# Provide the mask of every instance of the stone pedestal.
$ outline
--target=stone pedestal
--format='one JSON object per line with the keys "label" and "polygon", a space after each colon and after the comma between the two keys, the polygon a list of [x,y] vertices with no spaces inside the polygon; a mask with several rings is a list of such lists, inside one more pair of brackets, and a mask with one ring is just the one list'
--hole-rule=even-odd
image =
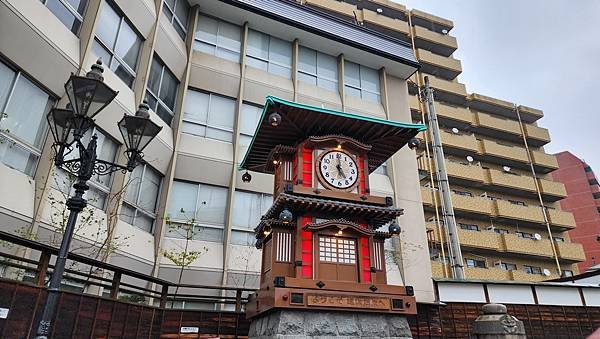
{"label": "stone pedestal", "polygon": [[508,314],[506,306],[501,304],[487,304],[482,307],[483,315],[479,316],[475,321],[473,331],[475,339],[526,339],[525,331],[523,322]]}
{"label": "stone pedestal", "polygon": [[249,339],[285,339],[318,338],[322,339],[333,338],[375,338],[396,339],[413,338],[406,318],[404,315],[332,311],[319,311],[315,310],[307,311],[300,310],[280,309],[258,316],[252,320],[249,333]]}

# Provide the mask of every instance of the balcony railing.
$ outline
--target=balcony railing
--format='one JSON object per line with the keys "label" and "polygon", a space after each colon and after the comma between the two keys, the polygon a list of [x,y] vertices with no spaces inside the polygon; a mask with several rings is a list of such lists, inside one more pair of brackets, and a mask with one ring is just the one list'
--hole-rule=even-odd
{"label": "balcony railing", "polygon": [[432,75],[428,75],[431,87],[435,90],[435,95],[437,99],[459,105],[463,105],[465,103],[467,94],[465,85],[456,81],[451,81],[436,77]]}
{"label": "balcony railing", "polygon": [[460,61],[451,57],[445,57],[431,52],[423,49],[417,49],[416,53],[419,61],[423,64],[423,72],[430,73],[438,75],[443,78],[448,79],[453,79],[457,76],[462,72],[462,67]]}
{"label": "balcony railing", "polygon": [[524,124],[525,133],[528,139],[530,144],[535,147],[539,147],[550,142],[550,136],[548,130],[544,128],[530,124]]}
{"label": "balcony railing", "polygon": [[441,34],[419,26],[413,26],[413,33],[416,39],[420,39],[425,40],[422,44],[425,48],[424,42],[427,42],[434,46],[426,46],[433,50],[437,53],[442,55],[447,56],[451,55],[458,47],[456,38],[447,34]]}
{"label": "balcony railing", "polygon": [[555,242],[557,251],[560,258],[566,260],[579,262],[587,260],[584,252],[582,244],[576,243],[559,242]]}
{"label": "balcony railing", "polygon": [[[408,22],[388,17],[367,9],[362,9],[362,20],[367,23],[373,24],[384,28],[393,30],[404,34],[408,36],[409,34],[409,29]],[[338,2],[336,1],[330,1],[328,2]]]}
{"label": "balcony railing", "polygon": [[514,118],[516,120],[516,114],[514,108],[514,104],[510,102],[495,98],[476,93],[473,93],[468,96],[468,106],[482,111]]}
{"label": "balcony railing", "polygon": [[452,201],[455,212],[460,211],[479,214],[488,215],[493,215],[492,201],[486,198],[480,197],[470,197],[456,194],[452,192],[451,197]]}
{"label": "balcony railing", "polygon": [[476,139],[473,135],[460,134],[456,134],[443,131],[442,130],[441,134],[441,139],[444,147],[450,147],[463,150],[469,151],[473,153],[477,153],[479,149],[478,141]]}
{"label": "balcony railing", "polygon": [[525,148],[516,146],[512,146],[502,145],[493,141],[484,139],[481,141],[483,154],[484,153],[495,157],[507,159],[515,161],[522,163],[528,163],[528,157]]}
{"label": "balcony railing", "polygon": [[449,176],[455,178],[461,179],[467,181],[475,182],[484,183],[486,179],[484,170],[482,167],[474,165],[462,165],[464,164],[448,161],[446,161],[446,169]]}
{"label": "balcony railing", "polygon": [[496,200],[495,202],[496,212],[497,216],[503,218],[514,220],[520,220],[540,224],[544,223],[544,219],[541,207],[531,206],[524,206],[513,204],[509,202],[502,200]]}
{"label": "balcony railing", "polygon": [[305,5],[310,5],[336,13],[350,18],[354,18],[354,13],[359,11],[356,6],[348,3],[339,1],[323,0],[305,0]]}
{"label": "balcony railing", "polygon": [[566,229],[572,229],[576,227],[576,223],[573,214],[570,212],[559,210],[552,209],[548,209],[549,220],[552,225]]}
{"label": "balcony railing", "polygon": [[533,108],[521,105],[518,107],[521,117],[524,122],[532,123],[539,119],[543,117],[543,111],[538,109]]}
{"label": "balcony railing", "polygon": [[504,187],[516,189],[521,191],[536,192],[536,188],[534,179],[530,176],[511,174],[502,171],[491,169],[487,170],[489,180],[487,183],[491,185]]}
{"label": "balcony railing", "polygon": [[465,267],[465,275],[467,279],[478,280],[489,280],[496,281],[501,280],[505,281],[506,280],[510,280],[510,271],[504,270],[494,267],[481,268],[475,267]]}
{"label": "balcony railing", "polygon": [[478,126],[486,128],[509,133],[520,136],[521,134],[521,130],[518,121],[508,119],[504,119],[480,112],[476,112],[476,121]]}
{"label": "balcony railing", "polygon": [[542,257],[551,258],[554,256],[552,249],[552,242],[548,239],[543,239],[539,240],[524,238],[519,237],[513,234],[502,234],[502,239],[504,246],[505,251],[513,253],[517,253]]}
{"label": "balcony railing", "polygon": [[531,151],[532,158],[533,164],[542,168],[544,173],[546,173],[558,168],[558,162],[555,156],[539,151]]}
{"label": "balcony railing", "polygon": [[436,113],[439,119],[445,119],[457,121],[466,125],[472,125],[474,120],[474,116],[468,109],[461,107],[447,105],[440,102],[435,102]]}
{"label": "balcony railing", "polygon": [[511,272],[510,270],[511,276],[511,280],[520,281],[527,281],[534,282],[548,280],[552,279],[559,278],[558,274],[552,273],[548,276],[547,276],[540,274],[530,274],[525,272],[521,270],[512,270]]}
{"label": "balcony railing", "polygon": [[564,198],[567,194],[566,189],[564,184],[560,182],[543,179],[538,179],[541,193],[544,195],[555,196],[553,197]]}

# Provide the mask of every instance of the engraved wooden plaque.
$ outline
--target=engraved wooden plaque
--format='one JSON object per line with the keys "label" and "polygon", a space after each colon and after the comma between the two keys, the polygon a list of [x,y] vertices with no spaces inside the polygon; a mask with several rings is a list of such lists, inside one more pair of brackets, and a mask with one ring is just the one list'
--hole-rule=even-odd
{"label": "engraved wooden plaque", "polygon": [[346,295],[323,295],[309,294],[307,297],[307,305],[310,306],[326,307],[347,308],[373,309],[382,310],[390,310],[390,299],[383,297],[356,296]]}

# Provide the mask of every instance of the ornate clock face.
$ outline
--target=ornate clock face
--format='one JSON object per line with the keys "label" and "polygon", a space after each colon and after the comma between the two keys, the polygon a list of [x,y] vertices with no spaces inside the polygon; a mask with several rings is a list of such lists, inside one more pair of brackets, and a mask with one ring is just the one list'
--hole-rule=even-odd
{"label": "ornate clock face", "polygon": [[337,151],[333,150],[324,153],[320,158],[319,166],[321,177],[329,186],[341,189],[347,189],[353,186],[358,181],[358,172],[356,162],[352,156],[342,151]]}

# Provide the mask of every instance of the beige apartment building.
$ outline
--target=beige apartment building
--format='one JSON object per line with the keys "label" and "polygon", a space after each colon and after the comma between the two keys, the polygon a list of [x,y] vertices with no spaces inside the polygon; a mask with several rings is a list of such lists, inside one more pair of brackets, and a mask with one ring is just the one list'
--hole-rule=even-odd
{"label": "beige apartment building", "polygon": [[[543,280],[557,275],[557,262],[564,272],[575,272],[574,263],[584,260],[581,246],[570,243],[566,231],[576,226],[571,214],[560,210],[556,201],[565,196],[564,187],[546,174],[557,167],[555,158],[542,149],[550,141],[548,131],[536,125],[543,112],[478,94],[469,94],[455,78],[461,71],[460,62],[451,57],[457,46],[456,39],[449,35],[453,22],[387,1],[283,0],[0,0],[0,149],[0,229],[56,244],[56,231],[64,222],[64,201],[69,192],[69,176],[52,165],[51,137],[44,117],[52,106],[64,107],[67,102],[63,85],[71,73],[85,73],[98,58],[103,59],[105,82],[120,93],[96,118],[96,133],[100,159],[126,163],[117,123],[124,114],[134,114],[138,105],[146,99],[151,107],[151,119],[164,128],[144,152],[147,163],[131,173],[92,178],[87,196],[90,205],[79,224],[73,246],[109,262],[176,282],[180,269],[168,256],[186,249],[200,253],[182,274],[183,283],[257,287],[260,261],[253,230],[272,199],[273,177],[253,172],[251,183],[242,182],[238,167],[252,138],[266,95],[333,109],[404,122],[421,121],[424,107],[417,98],[418,87],[427,73],[434,87],[453,196],[468,279]],[[428,149],[425,142],[417,152],[405,148],[370,176],[371,194],[393,197],[396,205],[406,211],[399,221],[403,228],[400,238],[387,244],[390,283],[413,285],[419,301],[434,301],[431,277],[448,276],[435,208],[438,199],[429,176]],[[538,196],[547,208],[548,226],[544,218]],[[89,250],[90,245],[110,249],[103,252]],[[180,307],[206,307],[186,303]]]}

